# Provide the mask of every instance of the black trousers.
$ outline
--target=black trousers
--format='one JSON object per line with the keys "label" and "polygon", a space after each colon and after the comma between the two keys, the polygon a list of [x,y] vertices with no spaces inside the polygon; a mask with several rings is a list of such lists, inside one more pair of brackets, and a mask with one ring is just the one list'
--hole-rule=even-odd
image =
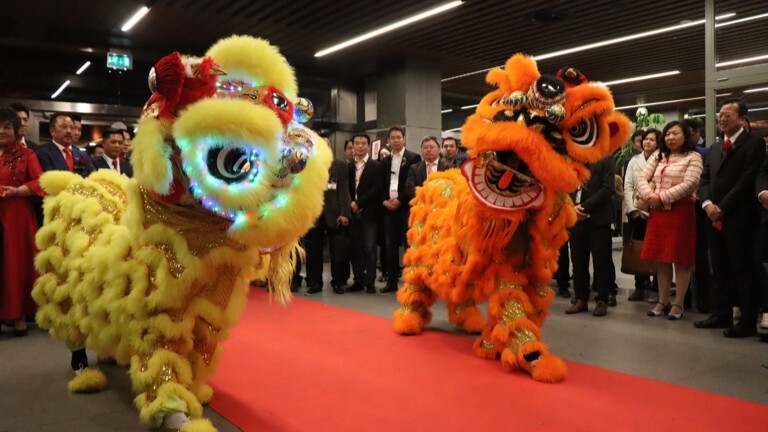
{"label": "black trousers", "polygon": [[383,218],[385,240],[387,284],[393,286],[398,284],[401,262],[399,248],[406,245],[406,234],[408,227],[409,209],[401,208],[394,211],[385,210]]}
{"label": "black trousers", "polygon": [[331,285],[336,286],[346,285],[350,275],[348,257],[346,227],[334,228],[329,228],[326,223],[324,217],[320,216],[316,222],[314,227],[309,230],[304,238],[304,245],[306,252],[306,281],[308,286],[323,284],[323,253],[326,237],[328,242],[331,265]]}
{"label": "black trousers", "polygon": [[609,293],[614,288],[615,276],[615,270],[612,258],[612,234],[610,224],[600,225],[593,224],[591,220],[587,219],[578,223],[571,228],[569,241],[571,250],[571,259],[573,267],[573,281],[575,295],[577,299],[588,302],[590,289],[589,276],[589,260],[592,255],[595,283],[597,291],[596,301],[607,301]]}
{"label": "black trousers", "polygon": [[352,245],[351,252],[351,258],[354,275],[354,282],[372,286],[375,282],[376,272],[376,262],[377,256],[376,252],[377,238],[377,224],[375,220],[368,220],[363,218],[359,215],[353,215],[351,219],[349,231]]}
{"label": "black trousers", "polygon": [[740,307],[743,322],[749,324],[756,322],[758,306],[759,285],[762,281],[758,275],[762,273],[757,265],[754,252],[756,228],[744,223],[729,222],[725,220],[722,230],[718,230],[710,225],[708,229],[708,237],[713,273],[716,284],[713,297],[712,314],[730,317],[732,312],[731,308],[735,306]]}

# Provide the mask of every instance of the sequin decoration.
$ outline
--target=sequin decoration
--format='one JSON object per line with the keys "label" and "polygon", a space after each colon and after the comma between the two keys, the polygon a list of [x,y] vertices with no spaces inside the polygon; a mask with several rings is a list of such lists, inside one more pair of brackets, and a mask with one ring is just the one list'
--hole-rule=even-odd
{"label": "sequin decoration", "polygon": [[522,291],[523,289],[522,285],[518,284],[514,284],[510,282],[503,278],[498,278],[497,283],[497,292],[500,292],[507,289],[510,289],[518,291]]}
{"label": "sequin decoration", "polygon": [[156,243],[149,246],[145,246],[142,248],[153,248],[158,250],[163,253],[166,259],[169,268],[169,272],[174,278],[178,279],[184,272],[185,268],[180,262],[173,248],[170,244],[164,243]]}
{"label": "sequin decoration", "polygon": [[231,238],[226,234],[233,221],[214,215],[200,206],[192,207],[184,207],[163,202],[156,199],[146,190],[142,186],[140,190],[145,214],[144,227],[148,228],[156,224],[162,224],[174,230],[186,240],[191,254],[197,257],[205,257],[212,249],[223,246],[231,248],[239,252],[243,252],[247,249],[246,245]]}
{"label": "sequin decoration", "polygon": [[523,307],[518,300],[510,300],[505,303],[502,312],[502,319],[500,322],[506,325],[507,324],[511,323],[515,320],[521,318],[526,318],[527,316]]}
{"label": "sequin decoration", "polygon": [[95,187],[81,184],[77,184],[68,189],[72,194],[89,198],[93,198],[98,201],[103,211],[107,212],[113,217],[115,221],[119,220],[122,213],[122,208],[117,205],[112,199],[108,199],[105,195],[96,189]]}
{"label": "sequin decoration", "polygon": [[484,339],[483,339],[481,343],[481,348],[485,350],[492,350],[496,348],[494,344],[491,342]]}

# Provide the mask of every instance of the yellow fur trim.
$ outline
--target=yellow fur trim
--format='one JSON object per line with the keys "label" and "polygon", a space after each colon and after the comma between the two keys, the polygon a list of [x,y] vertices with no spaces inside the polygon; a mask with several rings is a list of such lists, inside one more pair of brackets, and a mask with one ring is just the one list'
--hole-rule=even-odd
{"label": "yellow fur trim", "polygon": [[79,374],[74,376],[68,383],[68,390],[73,393],[84,393],[97,392],[101,390],[105,387],[107,379],[103,372],[98,369],[88,368],[84,368]]}
{"label": "yellow fur trim", "polygon": [[208,50],[205,56],[211,56],[227,74],[227,79],[248,81],[256,85],[262,85],[273,86],[283,91],[290,100],[297,98],[297,87],[292,67],[287,62],[283,56],[279,53],[278,49],[262,39],[236,35],[228,38],[221,39]]}
{"label": "yellow fur trim", "polygon": [[134,171],[134,177],[143,187],[157,192],[162,195],[167,195],[170,191],[173,174],[170,159],[172,148],[165,142],[165,138],[171,135],[171,126],[168,121],[152,118],[146,118],[139,121],[139,131],[132,143],[131,163]]}

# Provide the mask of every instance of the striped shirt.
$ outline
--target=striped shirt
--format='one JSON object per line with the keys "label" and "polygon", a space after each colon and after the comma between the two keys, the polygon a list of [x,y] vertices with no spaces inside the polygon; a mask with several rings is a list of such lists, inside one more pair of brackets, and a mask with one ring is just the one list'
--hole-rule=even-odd
{"label": "striped shirt", "polygon": [[[669,204],[673,203],[684,198],[696,198],[696,191],[703,169],[703,164],[701,154],[693,150],[683,154],[670,154],[668,160],[666,156],[659,162],[658,157],[658,150],[648,158],[648,163],[637,179],[637,186],[643,199],[648,200],[654,194],[658,194],[662,203]],[[656,185],[655,190],[651,190],[648,185],[648,180],[652,174]]]}

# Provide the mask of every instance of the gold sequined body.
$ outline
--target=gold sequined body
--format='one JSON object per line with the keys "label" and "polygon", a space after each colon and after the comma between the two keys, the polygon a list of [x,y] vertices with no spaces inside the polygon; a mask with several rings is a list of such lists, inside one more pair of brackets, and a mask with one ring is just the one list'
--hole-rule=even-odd
{"label": "gold sequined body", "polygon": [[[417,196],[412,205],[408,235],[409,247],[404,258],[406,269],[404,274],[405,286],[398,298],[404,306],[399,313],[417,312],[428,321],[430,307],[438,297],[448,302],[450,321],[464,328],[467,314],[480,314],[475,305],[487,301],[492,315],[482,329],[471,329],[484,333],[480,346],[498,353],[506,347],[516,353],[521,345],[540,339],[520,323],[538,328],[544,323],[553,294],[548,285],[556,266],[559,247],[567,240],[566,227],[576,218],[568,195],[547,191],[542,209],[522,211],[513,216],[498,217],[477,203],[459,169],[432,174],[421,188],[417,189]],[[496,326],[509,336],[503,339],[491,337]]]}
{"label": "gold sequined body", "polygon": [[219,343],[229,335],[229,330],[243,309],[250,280],[266,277],[269,266],[256,246],[234,240],[226,234],[231,223],[199,207],[182,207],[160,202],[135,182],[108,170],[100,170],[87,179],[61,172],[55,172],[49,182],[65,179],[69,186],[45,199],[45,222],[38,232],[37,241],[40,251],[36,261],[40,275],[32,294],[40,306],[37,318],[39,325],[74,347],[90,347],[103,356],[113,357],[121,364],[132,364],[132,378],[145,406],[154,402],[159,387],[169,382],[189,388],[202,403],[210,397],[210,390],[204,382],[216,369],[221,350]]}

